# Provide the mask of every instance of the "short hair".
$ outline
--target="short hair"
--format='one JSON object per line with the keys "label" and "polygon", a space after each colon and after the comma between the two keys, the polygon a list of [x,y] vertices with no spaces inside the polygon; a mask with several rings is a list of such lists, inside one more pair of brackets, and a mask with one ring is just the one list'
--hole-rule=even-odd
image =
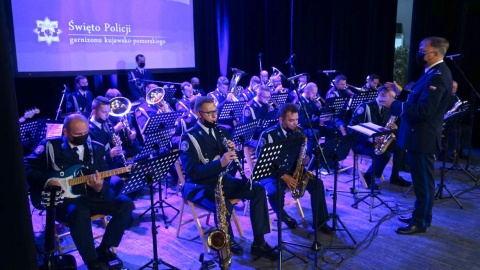
{"label": "short hair", "polygon": [[191,85],[191,83],[186,81],[184,81],[181,85],[181,89],[183,92],[184,88],[185,87]]}
{"label": "short hair", "polygon": [[250,83],[259,84],[261,83],[261,79],[257,76],[252,76],[250,80]]}
{"label": "short hair", "polygon": [[77,75],[75,78],[75,84],[77,85],[78,84],[80,80],[85,79],[87,79],[85,75]]}
{"label": "short hair", "polygon": [[396,97],[396,95],[395,91],[392,89],[388,88],[384,85],[383,85],[379,87],[378,90],[378,94],[380,94],[382,92],[393,92],[395,94],[394,97]]}
{"label": "short hair", "polygon": [[88,123],[88,119],[83,115],[79,113],[73,113],[75,114],[71,114],[66,117],[65,118],[63,124],[63,128],[68,130],[69,132],[70,128],[70,124],[75,120],[80,120],[84,122]]}
{"label": "short hair", "polygon": [[104,105],[108,105],[110,104],[110,100],[108,98],[101,96],[97,96],[92,102],[92,111],[93,109],[95,110],[99,108],[100,106]]}
{"label": "short hair", "polygon": [[220,76],[217,80],[217,85],[229,85],[229,81],[226,77],[222,76]]}
{"label": "short hair", "polygon": [[337,75],[334,80],[335,80],[335,84],[336,83],[342,80],[347,80],[347,77],[345,75],[341,74],[342,75]]}
{"label": "short hair", "polygon": [[146,93],[152,89],[160,87],[158,85],[154,84],[149,84],[145,87],[145,91]]}
{"label": "short hair", "polygon": [[198,77],[193,77],[190,79],[190,83],[194,84],[193,83],[193,82],[195,79],[199,81],[198,82],[200,81]]}
{"label": "short hair", "polygon": [[298,113],[299,111],[299,109],[297,105],[293,103],[285,103],[281,105],[279,110],[278,113],[278,118],[285,118],[286,114],[290,112],[291,113]]}
{"label": "short hair", "polygon": [[140,57],[146,58],[145,57],[143,54],[137,54],[135,57],[136,62],[138,62]]}
{"label": "short hair", "polygon": [[316,87],[318,88],[316,84],[312,82],[308,82],[310,83],[307,83],[303,90],[305,93],[305,91],[309,91],[312,89],[310,88]]}
{"label": "short hair", "polygon": [[122,96],[121,92],[117,89],[113,88],[111,88],[106,91],[105,97],[110,100],[113,98],[118,97],[122,97]]}
{"label": "short hair", "polygon": [[441,55],[444,56],[445,56],[447,51],[449,47],[449,43],[448,40],[442,37],[438,37],[434,36],[432,37],[428,37],[424,39],[423,39],[421,43],[424,43],[429,42],[430,46],[438,50]]}
{"label": "short hair", "polygon": [[204,96],[201,96],[197,98],[196,97],[195,102],[194,111],[197,112],[201,111],[201,106],[202,108],[203,104],[209,103],[213,103],[214,105],[214,101],[213,98],[208,97]]}
{"label": "short hair", "polygon": [[257,89],[258,94],[260,91],[270,92],[271,91],[270,88],[265,85],[259,85]]}
{"label": "short hair", "polygon": [[373,73],[369,75],[368,75],[366,79],[369,81],[372,81],[376,79],[380,79],[380,76],[374,73]]}

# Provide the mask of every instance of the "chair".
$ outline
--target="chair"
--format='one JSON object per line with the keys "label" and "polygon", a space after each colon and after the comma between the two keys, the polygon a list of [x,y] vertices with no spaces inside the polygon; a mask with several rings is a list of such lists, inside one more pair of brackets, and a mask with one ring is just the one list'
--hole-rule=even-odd
{"label": "chair", "polygon": [[[368,155],[358,154],[355,160],[355,164],[358,175],[363,184],[365,188],[368,188],[368,185],[364,177],[364,173],[360,171],[359,164],[363,159],[367,159],[372,160],[372,157]],[[380,177],[382,182],[385,181],[384,175],[382,173],[381,177]],[[391,162],[391,158],[390,161],[388,162]]]}
{"label": "chair", "polygon": [[[178,239],[179,237],[181,227],[194,221],[200,237],[207,253],[210,253],[210,249],[207,243],[206,234],[216,229],[216,225],[209,225],[210,217],[212,213],[211,211],[205,208],[195,204],[193,202],[183,199],[182,205],[180,209],[179,222],[177,227],[177,231],[176,235]],[[244,234],[237,217],[235,210],[233,209],[231,216],[231,220],[235,223],[238,233],[240,237],[244,237]],[[183,221],[183,216],[185,205],[189,205],[190,207],[193,218]],[[210,226],[209,228],[203,229],[199,219],[206,217],[206,224]],[[234,204],[238,203],[241,199],[231,199],[230,202]],[[196,210],[201,210],[203,213],[199,215]]]}
{"label": "chair", "polygon": [[[75,246],[75,244],[71,244],[64,246],[62,246],[60,240],[70,235],[70,231],[65,232],[61,234],[58,234],[57,227],[55,227],[54,237],[58,247],[58,253],[60,256],[63,252],[63,251],[67,249]],[[106,228],[108,224],[108,220],[106,215],[98,214],[99,215],[95,215],[91,216],[91,221],[102,219],[104,227],[105,228]],[[98,239],[102,237],[103,237],[103,233],[98,235],[94,235],[94,239]],[[68,227],[68,224],[62,222],[61,224],[65,226],[66,227]],[[114,253],[116,253],[116,248],[112,246],[113,252]]]}

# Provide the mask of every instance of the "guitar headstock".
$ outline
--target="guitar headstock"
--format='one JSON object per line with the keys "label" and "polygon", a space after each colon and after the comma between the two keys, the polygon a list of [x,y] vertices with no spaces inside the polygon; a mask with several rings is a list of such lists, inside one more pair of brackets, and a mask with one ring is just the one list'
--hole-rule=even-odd
{"label": "guitar headstock", "polygon": [[24,122],[26,119],[31,118],[35,115],[40,113],[40,110],[37,108],[32,108],[34,109],[26,110],[24,114],[19,120],[20,123]]}
{"label": "guitar headstock", "polygon": [[42,200],[41,202],[42,206],[46,208],[53,207],[61,203],[63,203],[63,196],[64,192],[61,188],[60,186],[52,185],[46,187],[44,191],[42,193]]}

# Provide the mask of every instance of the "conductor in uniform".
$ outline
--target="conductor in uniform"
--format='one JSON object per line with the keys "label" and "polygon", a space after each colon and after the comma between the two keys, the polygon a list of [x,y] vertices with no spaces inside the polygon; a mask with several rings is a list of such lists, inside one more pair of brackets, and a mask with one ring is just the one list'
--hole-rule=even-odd
{"label": "conductor in uniform", "polygon": [[[185,174],[186,182],[182,191],[182,197],[216,213],[215,190],[220,174],[225,171],[231,162],[237,158],[236,151],[227,151],[222,142],[222,136],[226,137],[229,148],[234,147],[234,143],[230,140],[226,130],[218,131],[215,124],[217,120],[217,108],[212,98],[200,97],[196,99],[194,111],[199,118],[195,126],[182,135],[180,146],[182,153],[180,157]],[[254,237],[251,247],[252,255],[266,258],[273,261],[278,259],[278,253],[264,240],[264,235],[270,232],[269,220],[266,196],[264,188],[259,183],[254,183],[251,187],[242,180],[226,174],[223,180],[223,188],[227,210],[230,214],[234,207],[228,199],[245,199],[250,200],[250,216]],[[239,255],[243,254],[243,249],[234,241],[233,232],[229,224],[229,231],[231,242],[231,250],[233,254]],[[231,215],[226,216],[228,222]]]}

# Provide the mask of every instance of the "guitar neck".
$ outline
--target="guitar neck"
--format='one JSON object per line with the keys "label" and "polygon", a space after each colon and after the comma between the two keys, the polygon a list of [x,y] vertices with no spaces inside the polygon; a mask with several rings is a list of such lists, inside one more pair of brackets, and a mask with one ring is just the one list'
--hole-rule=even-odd
{"label": "guitar neck", "polygon": [[[128,172],[131,170],[131,166],[126,166],[128,167],[124,167],[106,171],[100,172],[99,173],[101,178],[109,177],[111,176],[120,174]],[[91,175],[86,175],[73,178],[68,181],[70,186],[73,186],[81,184],[86,183],[89,178],[95,175],[96,174],[89,174]]]}

